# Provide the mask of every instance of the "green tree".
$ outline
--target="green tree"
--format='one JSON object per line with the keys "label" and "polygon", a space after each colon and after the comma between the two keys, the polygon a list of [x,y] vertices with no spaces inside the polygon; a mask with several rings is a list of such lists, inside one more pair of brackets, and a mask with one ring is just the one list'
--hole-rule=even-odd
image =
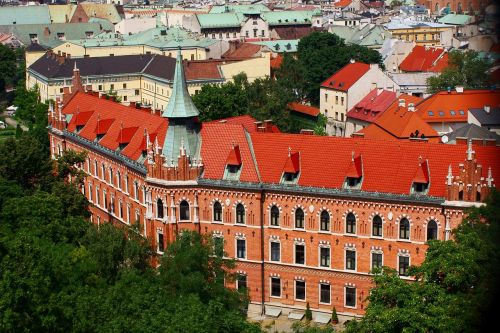
{"label": "green tree", "polygon": [[312,320],[312,312],[310,308],[309,302],[307,302],[306,307],[305,313],[304,316],[306,321],[309,322]]}
{"label": "green tree", "polygon": [[4,92],[6,85],[12,85],[16,83],[16,75],[17,61],[15,52],[8,47],[0,43],[0,93]]}
{"label": "green tree", "polygon": [[332,311],[332,315],[331,320],[332,324],[337,324],[339,322],[337,312],[335,307],[333,307]]}
{"label": "green tree", "polygon": [[449,88],[452,89],[458,86],[462,86],[466,89],[473,89],[486,88],[490,86],[488,70],[489,70],[491,66],[490,62],[480,57],[479,52],[472,50],[463,51],[454,50],[449,53],[449,64],[440,75],[433,77],[427,78],[428,90],[429,93],[435,93],[439,91],[443,91]]}
{"label": "green tree", "polygon": [[366,63],[379,63],[382,67],[382,61],[381,56],[376,50],[372,50],[362,46],[357,45],[345,44],[344,40],[334,34],[326,32],[313,32],[313,33],[301,39],[298,45],[297,53],[297,57],[285,57],[281,68],[276,72],[277,80],[296,93],[298,100],[306,99],[315,105],[319,105],[319,89],[322,82],[338,70],[347,64],[352,59]]}
{"label": "green tree", "polygon": [[348,324],[346,332],[479,332],[487,330],[495,319],[494,306],[498,296],[498,282],[500,275],[500,194],[493,191],[486,206],[471,209],[466,218],[453,232],[453,240],[443,241],[431,240],[422,266],[410,268],[410,272],[417,280],[411,284],[399,278],[397,272],[385,267],[382,273],[374,276],[375,287],[370,291],[369,302],[365,316],[359,321],[353,321]]}

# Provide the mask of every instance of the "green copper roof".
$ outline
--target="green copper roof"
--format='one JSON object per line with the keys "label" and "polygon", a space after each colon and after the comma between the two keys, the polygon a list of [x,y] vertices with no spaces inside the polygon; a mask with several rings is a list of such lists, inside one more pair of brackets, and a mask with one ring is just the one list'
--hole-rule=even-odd
{"label": "green copper roof", "polygon": [[177,56],[174,76],[173,81],[172,94],[166,108],[161,116],[169,118],[181,118],[198,117],[199,112],[189,94],[187,88],[184,73],[181,52],[177,51]]}
{"label": "green copper roof", "polygon": [[251,44],[255,44],[259,45],[266,46],[272,51],[277,53],[296,52],[297,52],[297,50],[299,39],[294,39],[296,40],[282,40],[262,41],[250,42]]}
{"label": "green copper roof", "polygon": [[232,12],[246,14],[250,15],[257,14],[270,11],[270,9],[266,6],[262,4],[254,4],[252,5],[231,5],[213,6],[210,11],[211,14],[215,13],[219,13]]}
{"label": "green copper roof", "polygon": [[162,154],[167,160],[169,164],[177,164],[177,156],[183,153],[192,158],[199,156],[200,140],[199,131],[200,133],[200,126],[197,120],[199,113],[188,92],[185,80],[181,54],[180,49],[177,54],[176,64],[173,82],[172,94],[166,108],[161,116],[168,118],[169,123],[162,150]]}
{"label": "green copper roof", "polygon": [[439,23],[457,25],[463,25],[467,24],[471,22],[472,17],[468,15],[456,14],[448,14],[438,20]]}
{"label": "green copper roof", "polygon": [[226,12],[228,13],[200,14],[197,15],[198,20],[202,29],[205,28],[219,28],[236,27],[240,27],[243,21],[244,17],[242,14],[238,13],[230,12]]}
{"label": "green copper roof", "polygon": [[261,17],[271,26],[278,26],[293,25],[302,24],[311,25],[312,18],[316,13],[313,11],[278,11],[274,12],[266,12],[262,13]]}
{"label": "green copper roof", "polygon": [[6,7],[0,7],[0,25],[13,25],[36,24],[50,24],[51,22],[48,6],[14,6],[10,7],[4,6]]}

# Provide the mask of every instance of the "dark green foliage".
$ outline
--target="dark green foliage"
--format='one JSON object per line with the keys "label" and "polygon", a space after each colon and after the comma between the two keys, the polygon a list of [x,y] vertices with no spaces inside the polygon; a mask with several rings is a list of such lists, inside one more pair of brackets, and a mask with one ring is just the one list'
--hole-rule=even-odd
{"label": "dark green foliage", "polygon": [[306,321],[308,321],[308,322],[312,320],[312,312],[310,308],[309,301],[308,303],[307,301],[306,308],[304,316]]}
{"label": "dark green foliage", "polygon": [[362,46],[356,45],[346,45],[343,40],[336,35],[326,32],[315,32],[299,40],[296,58],[286,55],[280,69],[277,73],[277,79],[294,92],[298,100],[308,99],[313,105],[319,105],[319,92],[320,84],[326,79],[348,63],[352,59],[366,63],[377,63],[382,65],[382,61],[380,53]]}
{"label": "dark green foliage", "polygon": [[375,287],[370,294],[366,315],[359,321],[352,321],[347,328],[347,332],[479,332],[488,331],[491,324],[496,320],[494,306],[498,298],[498,282],[500,274],[500,193],[493,192],[486,206],[470,210],[466,219],[453,233],[454,240],[444,241],[435,240],[430,241],[425,260],[421,266],[411,268],[411,275],[415,276],[417,281],[412,283],[402,280],[395,271],[385,267],[382,272],[374,277]]}
{"label": "dark green foliage", "polygon": [[323,325],[317,325],[310,322],[302,322],[298,321],[298,322],[293,323],[292,327],[293,333],[334,333],[335,331],[331,325],[321,326]]}
{"label": "dark green foliage", "polygon": [[331,320],[332,324],[337,324],[339,322],[337,312],[335,307],[333,307]]}
{"label": "dark green foliage", "polygon": [[17,67],[16,64],[17,61],[15,52],[8,47],[0,43],[0,93],[3,93],[6,85],[10,85],[15,84],[16,70]]}
{"label": "dark green foliage", "polygon": [[466,89],[470,89],[489,88],[491,84],[489,78],[488,71],[491,65],[487,60],[481,58],[477,51],[469,50],[465,52],[454,50],[449,53],[449,66],[438,76],[428,78],[427,83],[429,87],[428,89],[429,93],[434,93],[447,90],[448,88],[452,89],[458,86],[462,86]]}

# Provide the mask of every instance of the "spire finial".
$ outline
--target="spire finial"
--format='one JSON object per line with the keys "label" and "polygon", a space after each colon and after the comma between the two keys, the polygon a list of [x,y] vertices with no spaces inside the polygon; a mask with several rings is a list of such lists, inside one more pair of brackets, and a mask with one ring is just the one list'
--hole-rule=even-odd
{"label": "spire finial", "polygon": [[290,158],[291,154],[291,147],[288,147],[288,155]]}
{"label": "spire finial", "polygon": [[453,176],[452,173],[452,168],[450,163],[448,170],[448,173],[446,179],[447,177],[447,185],[452,185]]}
{"label": "spire finial", "polygon": [[353,150],[351,156],[351,161],[354,161],[355,153]]}
{"label": "spire finial", "polygon": [[488,178],[486,179],[488,186],[488,187],[492,187],[493,186],[493,182],[494,180],[492,176],[492,172],[491,165],[488,169]]}
{"label": "spire finial", "polygon": [[471,161],[472,160],[472,156],[475,152],[472,148],[472,139],[469,139],[468,143],[467,156],[467,160]]}

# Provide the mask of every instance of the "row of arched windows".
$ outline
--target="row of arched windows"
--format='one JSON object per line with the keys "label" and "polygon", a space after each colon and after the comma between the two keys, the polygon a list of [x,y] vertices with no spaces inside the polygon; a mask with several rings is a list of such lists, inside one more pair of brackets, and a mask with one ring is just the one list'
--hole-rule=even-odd
{"label": "row of arched windows", "polygon": [[[183,200],[179,205],[179,219],[182,220],[190,220],[190,210],[189,203],[185,200]],[[162,219],[166,216],[164,209],[163,202],[159,197],[156,202],[156,217],[160,219]]]}

